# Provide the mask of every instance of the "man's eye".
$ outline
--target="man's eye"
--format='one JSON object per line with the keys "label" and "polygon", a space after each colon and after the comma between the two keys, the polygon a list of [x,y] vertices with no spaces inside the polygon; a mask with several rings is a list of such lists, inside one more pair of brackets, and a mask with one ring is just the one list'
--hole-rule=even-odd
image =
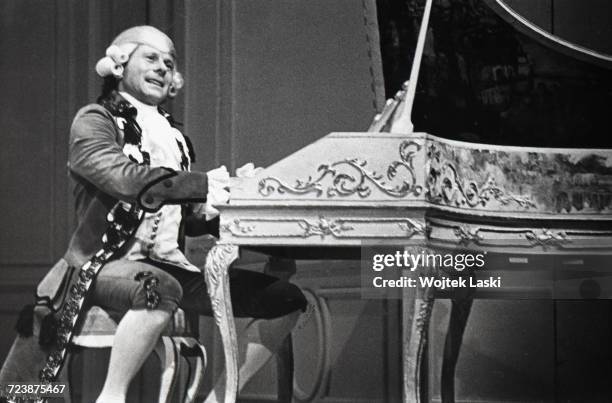
{"label": "man's eye", "polygon": [[166,62],[165,64],[168,69],[172,69],[174,68],[174,64],[171,62]]}
{"label": "man's eye", "polygon": [[149,55],[145,57],[147,58],[147,60],[151,61],[155,61],[156,59],[155,55]]}

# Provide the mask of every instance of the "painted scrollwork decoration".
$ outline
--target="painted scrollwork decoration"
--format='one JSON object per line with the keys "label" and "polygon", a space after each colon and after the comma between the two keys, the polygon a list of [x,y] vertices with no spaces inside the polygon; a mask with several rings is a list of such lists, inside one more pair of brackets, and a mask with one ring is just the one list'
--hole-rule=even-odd
{"label": "painted scrollwork decoration", "polygon": [[516,195],[508,192],[502,187],[498,185],[493,177],[489,175],[482,183],[472,180],[465,180],[461,178],[454,163],[443,156],[441,151],[436,144],[431,144],[428,149],[427,176],[427,195],[430,201],[439,204],[443,204],[458,207],[486,207],[492,199],[503,205],[513,203],[525,209],[535,208],[536,205],[529,196]]}
{"label": "painted scrollwork decoration", "polygon": [[[315,193],[318,198],[324,195],[329,198],[338,197],[346,197],[356,194],[361,198],[367,198],[372,194],[372,185],[391,197],[401,198],[410,195],[418,196],[423,192],[423,186],[417,184],[413,161],[415,154],[422,148],[417,142],[406,140],[399,145],[400,159],[391,163],[384,174],[368,169],[368,161],[355,158],[348,158],[328,164],[319,165],[316,176],[310,176],[305,180],[296,179],[294,186],[290,186],[279,179],[274,177],[263,178],[259,183],[259,193],[265,197],[270,196],[275,193],[282,194],[290,193],[297,195]],[[331,177],[331,183],[327,187],[322,183],[326,177]]]}

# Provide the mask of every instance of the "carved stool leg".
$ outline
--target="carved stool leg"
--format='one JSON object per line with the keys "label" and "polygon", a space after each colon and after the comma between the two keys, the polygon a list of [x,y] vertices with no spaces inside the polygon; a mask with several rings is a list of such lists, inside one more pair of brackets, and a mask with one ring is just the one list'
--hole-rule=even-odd
{"label": "carved stool leg", "polygon": [[461,291],[453,296],[450,318],[445,343],[443,360],[442,364],[441,387],[441,399],[443,403],[454,403],[455,388],[455,370],[465,329],[472,305],[474,296],[474,288],[470,287]]}
{"label": "carved stool leg", "polygon": [[[178,351],[180,356],[186,361],[189,367],[189,375],[185,389],[183,403],[193,403],[196,399],[198,391],[201,389],[203,382],[206,365],[206,352],[203,346],[195,339],[191,337],[171,337],[175,347],[175,351]],[[195,358],[195,368],[193,368],[189,358]]]}
{"label": "carved stool leg", "polygon": [[233,403],[236,399],[238,388],[238,351],[236,331],[230,297],[228,269],[232,262],[238,258],[238,247],[234,245],[220,244],[214,246],[209,252],[206,259],[205,270],[205,278],[212,304],[215,321],[220,331],[225,357],[226,374],[225,397],[225,403]]}
{"label": "carved stool leg", "polygon": [[[404,392],[404,402],[417,403],[424,401],[424,394],[420,392],[427,389],[427,378],[421,380],[421,369],[424,359],[425,348],[428,337],[428,329],[432,310],[434,302],[434,290],[429,288],[423,289],[417,289],[404,287],[402,323],[403,331],[403,370]],[[422,381],[426,383],[421,385]]]}
{"label": "carved stool leg", "polygon": [[163,335],[160,339],[154,349],[154,352],[158,357],[160,361],[161,371],[161,375],[159,395],[159,403],[164,403],[169,402],[176,379],[177,371],[177,352],[171,338]]}

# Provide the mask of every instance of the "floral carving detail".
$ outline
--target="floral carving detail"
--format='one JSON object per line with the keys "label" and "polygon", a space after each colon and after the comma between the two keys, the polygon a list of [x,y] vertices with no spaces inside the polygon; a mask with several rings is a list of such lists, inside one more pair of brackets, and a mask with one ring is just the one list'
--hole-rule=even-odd
{"label": "floral carving detail", "polygon": [[[371,171],[367,168],[368,162],[357,158],[348,158],[328,164],[323,164],[318,167],[316,177],[310,176],[305,180],[296,179],[294,187],[289,185],[274,177],[263,178],[259,183],[259,193],[266,197],[271,195],[275,192],[282,194],[288,193],[299,194],[315,193],[318,198],[324,194],[328,197],[358,195],[362,198],[366,198],[371,194],[373,185],[389,196],[400,198],[410,194],[419,195],[424,191],[422,186],[416,184],[416,177],[413,164],[414,155],[420,150],[421,146],[413,141],[405,140],[400,145],[399,150],[400,160],[391,162],[384,175],[375,171]],[[400,171],[405,171],[405,175],[399,184],[394,185],[387,182],[399,179]],[[325,190],[322,182],[328,175],[332,182]]]}
{"label": "floral carving detail", "polygon": [[440,150],[435,144],[430,144],[428,151],[428,166],[427,193],[429,200],[435,203],[444,204],[459,207],[475,207],[480,206],[484,207],[493,199],[504,205],[514,203],[526,209],[535,208],[535,204],[530,197],[511,194],[496,183],[494,178],[490,176],[481,184],[474,181],[466,181],[459,177],[457,170],[453,163],[444,158]]}
{"label": "floral carving detail", "polygon": [[528,231],[524,237],[535,245],[546,246],[550,245],[555,246],[560,246],[567,243],[571,242],[566,233],[562,231],[556,232],[550,231],[552,230],[543,229],[537,232],[533,230]]}
{"label": "floral carving detail", "polygon": [[477,244],[484,239],[479,233],[480,229],[479,228],[473,229],[463,226],[455,226],[454,229],[454,234],[460,239],[460,243],[465,244],[469,244],[467,243],[473,242]]}
{"label": "floral carving detail", "polygon": [[302,237],[309,237],[315,235],[320,235],[322,238],[328,235],[338,236],[341,233],[345,231],[350,231],[354,229],[354,228],[345,224],[343,220],[337,220],[331,221],[323,217],[319,217],[319,221],[317,223],[313,223],[306,220],[299,223],[300,227],[305,231]]}
{"label": "floral carving detail", "polygon": [[397,224],[402,230],[406,232],[406,236],[409,238],[415,235],[420,234],[426,235],[427,237],[429,236],[430,228],[423,223],[418,221],[406,219],[406,222],[401,222]]}
{"label": "floral carving detail", "polygon": [[237,218],[230,222],[225,222],[221,224],[221,229],[228,232],[233,233],[247,234],[252,232],[254,230],[254,226],[246,224]]}

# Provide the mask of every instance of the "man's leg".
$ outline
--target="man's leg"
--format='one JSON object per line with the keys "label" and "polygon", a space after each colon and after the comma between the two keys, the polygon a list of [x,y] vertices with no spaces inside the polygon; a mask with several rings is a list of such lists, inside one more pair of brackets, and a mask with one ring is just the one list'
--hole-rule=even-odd
{"label": "man's leg", "polygon": [[171,313],[159,310],[129,310],[119,323],[114,340],[107,375],[103,389],[96,402],[101,403],[121,403],[125,402],[128,386],[155,346],[162,332],[166,327],[172,317]]}
{"label": "man's leg", "polygon": [[171,275],[160,269],[144,262],[117,260],[106,264],[97,279],[90,300],[93,305],[98,305],[114,314],[126,312],[119,324],[114,339],[108,371],[102,392],[98,398],[96,403],[124,403],[129,384],[153,349],[159,339],[160,335],[169,322],[182,297],[181,285]]}
{"label": "man's leg", "polygon": [[[233,268],[230,272],[230,287],[234,316],[245,318],[259,318],[251,322],[244,333],[238,335],[239,353],[241,365],[239,372],[239,390],[248,382],[257,371],[263,367],[297,323],[300,311],[305,311],[307,302],[301,290],[295,285],[261,273]],[[167,271],[179,281],[184,291],[184,297],[180,306],[187,311],[196,311],[203,315],[212,316],[212,309],[203,274],[167,267]],[[217,381],[213,390],[206,399],[206,403],[222,401],[226,376],[222,375]]]}
{"label": "man's leg", "polygon": [[[243,388],[254,375],[267,363],[283,341],[289,334],[295,326],[299,317],[300,312],[294,312],[285,316],[274,319],[257,319],[252,321],[247,327],[244,332],[238,334],[238,341],[240,349],[241,365],[239,372],[239,392]],[[224,401],[224,393],[225,377],[223,373],[216,382],[213,389],[208,396],[204,403],[214,403]]]}

